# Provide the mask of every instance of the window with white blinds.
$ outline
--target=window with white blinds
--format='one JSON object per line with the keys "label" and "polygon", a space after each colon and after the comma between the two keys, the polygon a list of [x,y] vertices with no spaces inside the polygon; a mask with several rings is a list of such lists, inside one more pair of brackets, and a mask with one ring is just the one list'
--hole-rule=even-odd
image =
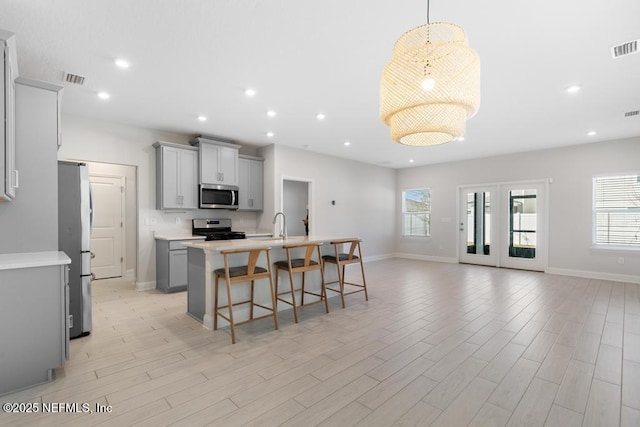
{"label": "window with white blinds", "polygon": [[640,249],[640,174],[628,174],[616,176],[599,176],[593,178],[593,222],[594,226],[593,241],[594,245],[614,246]]}

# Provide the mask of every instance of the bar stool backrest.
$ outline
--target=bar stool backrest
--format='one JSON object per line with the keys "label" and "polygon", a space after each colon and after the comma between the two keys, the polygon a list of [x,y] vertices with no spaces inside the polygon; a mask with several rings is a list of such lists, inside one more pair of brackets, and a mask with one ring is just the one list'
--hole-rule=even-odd
{"label": "bar stool backrest", "polygon": [[[271,248],[267,247],[268,248],[246,249],[233,249],[221,251],[224,257],[224,264],[225,276],[229,274],[230,268],[228,259],[229,255],[248,253],[248,258],[246,266],[246,274],[235,277],[232,274],[230,278],[233,281],[252,280],[252,277],[258,278],[266,275],[265,273],[270,274],[270,259],[269,252]],[[267,269],[261,268],[256,273],[257,262],[262,252],[266,252],[267,264]]]}
{"label": "bar stool backrest", "polygon": [[[302,243],[298,244],[287,245],[283,246],[287,253],[287,257],[289,265],[294,271],[299,268],[307,270],[313,265],[321,265],[319,247],[323,243]],[[303,265],[299,265],[297,262],[295,266],[293,262],[294,261],[291,257],[291,249],[305,248],[305,254],[304,258],[295,258],[303,261]],[[314,251],[317,251],[317,260],[313,260]]]}
{"label": "bar stool backrest", "polygon": [[[346,239],[344,240],[337,240],[330,243],[334,245],[336,259],[342,262],[349,261],[357,260],[361,257],[361,253],[359,245],[360,241],[359,239]],[[348,253],[339,253],[338,246],[342,245],[345,244],[349,244],[349,248]],[[345,257],[340,255],[347,255]],[[357,253],[355,252],[357,248]]]}

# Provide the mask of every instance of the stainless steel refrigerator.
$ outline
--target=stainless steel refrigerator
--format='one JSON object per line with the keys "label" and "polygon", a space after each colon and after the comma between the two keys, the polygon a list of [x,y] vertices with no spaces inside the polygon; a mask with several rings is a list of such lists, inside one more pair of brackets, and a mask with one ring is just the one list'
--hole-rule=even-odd
{"label": "stainless steel refrigerator", "polygon": [[90,236],[93,220],[93,209],[91,195],[91,188],[88,175],[88,165],[81,163],[58,161],[58,198],[59,250],[65,252],[71,260],[69,275],[69,319],[70,339],[88,335],[92,329],[91,270]]}

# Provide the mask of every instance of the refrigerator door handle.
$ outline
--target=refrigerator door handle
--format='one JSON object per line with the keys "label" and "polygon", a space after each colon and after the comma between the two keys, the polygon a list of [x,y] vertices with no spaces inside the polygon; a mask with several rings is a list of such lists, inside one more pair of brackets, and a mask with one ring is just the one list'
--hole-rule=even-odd
{"label": "refrigerator door handle", "polygon": [[82,282],[82,332],[85,333],[92,331],[92,308],[91,285],[91,277],[87,276],[82,276],[81,280]]}
{"label": "refrigerator door handle", "polygon": [[94,213],[93,193],[92,186],[90,182],[89,183],[89,202],[90,216],[89,233],[91,236],[92,232],[95,212]]}

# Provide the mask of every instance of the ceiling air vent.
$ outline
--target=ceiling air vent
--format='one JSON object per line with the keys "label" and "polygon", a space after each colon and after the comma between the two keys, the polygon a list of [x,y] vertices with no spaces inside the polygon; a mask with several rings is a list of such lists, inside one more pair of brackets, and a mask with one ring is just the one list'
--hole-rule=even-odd
{"label": "ceiling air vent", "polygon": [[634,110],[636,111],[631,111],[625,112],[624,116],[627,117],[637,116],[640,115],[640,110]]}
{"label": "ceiling air vent", "polygon": [[611,47],[611,54],[614,59],[636,53],[638,52],[638,39],[637,39],[615,46]]}
{"label": "ceiling air vent", "polygon": [[79,85],[83,85],[84,83],[85,77],[78,75],[64,72],[64,81],[70,83]]}

